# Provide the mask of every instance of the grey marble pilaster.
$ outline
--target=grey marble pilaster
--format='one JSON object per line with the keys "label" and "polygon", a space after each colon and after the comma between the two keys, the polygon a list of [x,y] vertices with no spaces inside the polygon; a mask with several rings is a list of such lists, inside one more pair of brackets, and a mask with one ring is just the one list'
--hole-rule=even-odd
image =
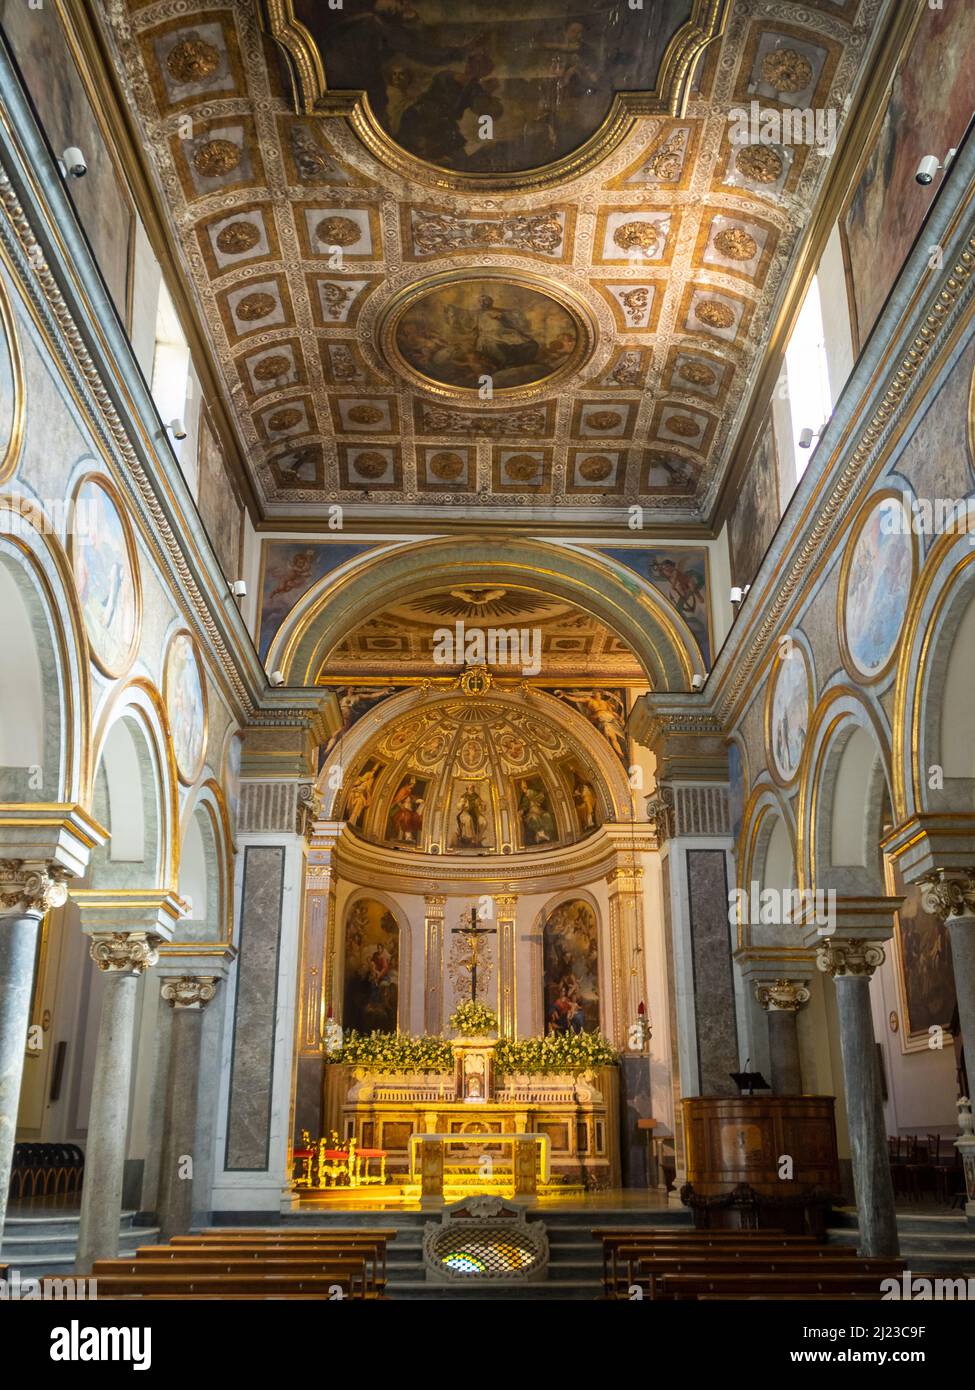
{"label": "grey marble pilaster", "polygon": [[869,992],[871,975],[884,959],[883,947],[876,942],[832,938],[817,949],[817,965],[835,981],[847,1115],[860,1238],[858,1247],[864,1256],[898,1255],[899,1245]]}
{"label": "grey marble pilaster", "polygon": [[194,1175],[197,1161],[196,1146],[198,1102],[198,1080],[201,1057],[203,1011],[216,992],[216,980],[212,977],[185,976],[164,981],[161,990],[163,999],[173,1010],[170,1038],[170,1052],[165,1101],[158,1208],[161,1236],[165,1239],[188,1232],[192,1224]]}
{"label": "grey marble pilaster", "polygon": [[25,1054],[28,1037],[34,972],[40,923],[46,911],[65,902],[67,891],[61,877],[44,865],[26,865],[21,861],[0,861],[0,1237],[3,1231],[10,1181]]}
{"label": "grey marble pilaster", "polygon": [[227,1171],[264,1171],[268,1169],[274,1067],[278,964],[286,852],[283,846],[249,845],[244,851],[238,966],[225,1161]]}
{"label": "grey marble pilaster", "polygon": [[717,1096],[736,1094],[730,1075],[739,1069],[735,998],[729,930],[726,855],[724,850],[690,849],[686,851],[689,912],[692,944],[695,1025],[697,1035],[700,1094]]}

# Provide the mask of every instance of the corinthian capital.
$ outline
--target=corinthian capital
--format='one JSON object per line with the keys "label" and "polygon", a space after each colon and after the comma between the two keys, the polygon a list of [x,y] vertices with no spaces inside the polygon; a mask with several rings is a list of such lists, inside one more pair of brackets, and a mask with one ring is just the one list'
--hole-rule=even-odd
{"label": "corinthian capital", "polygon": [[756,989],[756,997],[758,1001],[767,1012],[780,1012],[797,1013],[812,998],[809,989],[800,982],[779,979],[772,984],[759,984]]}
{"label": "corinthian capital", "polygon": [[816,962],[819,970],[834,977],[847,976],[872,976],[874,972],[885,960],[884,948],[878,943],[854,939],[839,939],[833,938],[817,947]]}
{"label": "corinthian capital", "polygon": [[944,921],[956,918],[975,915],[975,870],[940,869],[920,881],[922,900],[925,910],[938,916]]}
{"label": "corinthian capital", "polygon": [[90,946],[90,956],[101,972],[126,972],[140,974],[158,962],[159,957],[158,948],[161,943],[161,938],[145,932],[93,934]]}
{"label": "corinthian capital", "polygon": [[47,911],[63,905],[67,897],[67,873],[61,866],[47,863],[13,859],[0,861],[0,908],[5,915],[44,916]]}
{"label": "corinthian capital", "polygon": [[161,986],[161,997],[175,1009],[202,1009],[215,997],[217,981],[215,976],[185,976],[166,979]]}

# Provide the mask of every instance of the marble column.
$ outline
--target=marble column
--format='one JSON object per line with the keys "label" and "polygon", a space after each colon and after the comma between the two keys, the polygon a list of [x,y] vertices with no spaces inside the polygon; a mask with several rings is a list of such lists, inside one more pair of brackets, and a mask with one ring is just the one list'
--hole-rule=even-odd
{"label": "marble column", "polygon": [[831,938],[817,948],[817,967],[835,981],[848,1125],[860,1236],[859,1249],[864,1256],[898,1255],[899,1246],[869,992],[871,976],[885,958],[883,947],[876,940]]}
{"label": "marble column", "polygon": [[168,1077],[165,1098],[158,1208],[161,1237],[168,1240],[173,1235],[187,1233],[191,1228],[193,1209],[193,1185],[203,1010],[216,994],[217,980],[211,976],[184,976],[164,980],[161,987],[162,998],[173,1010]]}
{"label": "marble column", "polygon": [[34,972],[40,924],[47,910],[63,905],[67,896],[64,871],[54,865],[13,860],[0,860],[0,1236],[3,1230],[9,1189],[23,1069],[29,1029]]}
{"label": "marble column", "polygon": [[951,956],[961,1032],[970,1076],[975,1081],[975,870],[940,869],[921,880],[922,896],[926,910],[937,914],[945,922],[951,945]]}
{"label": "marble column", "polygon": [[117,1257],[134,1045],[135,1004],[139,980],[147,968],[157,963],[160,938],[143,931],[91,935],[90,956],[99,970],[106,976],[97,1044],[88,1125],[76,1268],[79,1273],[89,1273],[95,1260]]}
{"label": "marble column", "polygon": [[797,1022],[798,1011],[811,999],[810,991],[801,982],[780,979],[772,983],[760,983],[756,988],[756,998],[766,1012],[768,1021],[771,1085],[773,1094],[795,1096],[803,1094]]}

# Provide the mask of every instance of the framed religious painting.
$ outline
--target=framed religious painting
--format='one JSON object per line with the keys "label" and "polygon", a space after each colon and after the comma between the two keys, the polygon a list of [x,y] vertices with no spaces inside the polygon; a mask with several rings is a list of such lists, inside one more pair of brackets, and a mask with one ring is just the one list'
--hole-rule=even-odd
{"label": "framed religious painting", "polygon": [[838,627],[841,653],[845,666],[858,681],[870,683],[882,680],[891,673],[896,661],[905,617],[918,563],[918,543],[914,530],[910,496],[896,488],[871,495],[856,516],[842,564],[838,596]]}
{"label": "framed religious painting", "polygon": [[803,646],[791,635],[782,639],[770,668],[767,686],[765,710],[765,737],[768,765],[776,782],[783,787],[791,786],[797,777],[814,704],[814,694],[811,661]]}
{"label": "framed religious painting", "polygon": [[141,633],[142,597],[138,554],[131,523],[118,490],[107,477],[94,473],[84,476],[74,491],[71,510],[73,520],[68,537],[69,557],[92,660],[101,673],[115,680],[125,674],[135,658]]}
{"label": "framed religious painting", "polygon": [[197,646],[189,631],[181,630],[174,635],[168,646],[164,667],[164,700],[169,721],[174,756],[179,780],[185,785],[194,785],[202,770],[207,744],[208,710],[205,678]]}

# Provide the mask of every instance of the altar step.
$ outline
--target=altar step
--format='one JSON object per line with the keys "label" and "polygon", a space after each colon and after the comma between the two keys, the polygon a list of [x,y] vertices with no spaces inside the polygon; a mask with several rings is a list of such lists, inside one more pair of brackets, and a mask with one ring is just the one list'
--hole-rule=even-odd
{"label": "altar step", "polygon": [[[975,1232],[968,1225],[964,1214],[930,1212],[917,1214],[897,1212],[897,1224],[900,1252],[909,1270],[918,1273],[934,1272],[975,1278]],[[829,1241],[843,1244],[856,1244],[860,1235],[854,1209],[845,1209],[837,1215],[828,1231]]]}
{"label": "altar step", "polygon": [[583,1199],[579,1203],[564,1207],[528,1207],[528,1220],[543,1220],[549,1237],[550,1259],[548,1279],[538,1282],[473,1280],[469,1282],[446,1285],[426,1281],[422,1255],[423,1235],[427,1222],[437,1219],[435,1212],[419,1211],[307,1210],[283,1214],[281,1226],[291,1229],[320,1229],[380,1225],[396,1228],[397,1235],[387,1248],[388,1297],[395,1300],[520,1301],[592,1301],[602,1295],[602,1249],[590,1234],[596,1226],[690,1227],[691,1217],[686,1209],[601,1206]]}
{"label": "altar step", "polygon": [[[7,1215],[0,1250],[0,1263],[9,1264],[12,1269],[19,1269],[23,1275],[35,1277],[39,1274],[67,1274],[73,1272],[77,1245],[80,1215],[62,1212],[50,1215],[24,1216]],[[119,1257],[132,1257],[139,1246],[156,1243],[160,1234],[157,1226],[138,1226],[134,1225],[135,1211],[122,1213],[119,1237]]]}

